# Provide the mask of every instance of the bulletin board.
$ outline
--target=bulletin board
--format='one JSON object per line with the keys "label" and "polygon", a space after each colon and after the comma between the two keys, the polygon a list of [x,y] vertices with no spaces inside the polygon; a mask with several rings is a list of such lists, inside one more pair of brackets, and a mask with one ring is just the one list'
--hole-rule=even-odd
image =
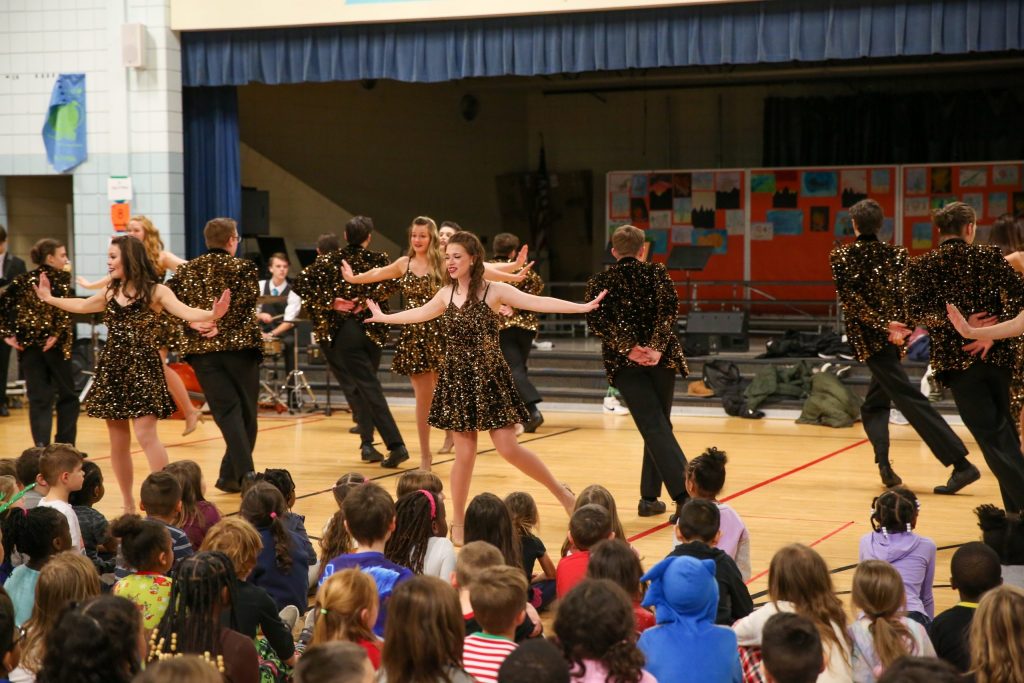
{"label": "bulletin board", "polygon": [[902,217],[902,243],[914,254],[925,252],[937,245],[937,235],[931,220],[931,212],[955,201],[961,201],[972,206],[976,212],[980,242],[987,238],[987,230],[998,217],[1007,213],[1024,214],[1024,162],[1005,162],[921,165],[902,167],[903,196]]}
{"label": "bulletin board", "polygon": [[[756,169],[750,170],[750,279],[766,281],[831,281],[832,277],[828,256],[836,243],[849,241],[854,237],[847,209],[868,196],[879,202],[886,217],[880,239],[888,241],[893,239],[898,193],[898,166],[880,166],[876,167],[825,167]],[[836,294],[833,286],[801,287],[787,286],[757,286],[779,299],[831,301]]]}
{"label": "bulletin board", "polygon": [[[694,245],[713,246],[714,251],[704,271],[689,273],[689,278],[695,280],[743,280],[745,275],[746,191],[745,185],[747,172],[741,169],[686,169],[612,172],[607,175],[607,238],[620,226],[628,223],[645,230],[650,246],[651,261],[665,262],[673,247]],[[702,299],[730,299],[735,297],[734,287],[701,286],[699,292]],[[685,282],[688,274],[674,270],[671,275],[675,280]],[[680,291],[680,297],[683,301],[688,293]]]}

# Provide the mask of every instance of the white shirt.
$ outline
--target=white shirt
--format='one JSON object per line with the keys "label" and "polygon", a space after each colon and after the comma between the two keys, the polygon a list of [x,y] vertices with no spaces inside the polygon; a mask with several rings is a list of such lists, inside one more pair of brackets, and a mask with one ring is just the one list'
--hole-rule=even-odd
{"label": "white shirt", "polygon": [[61,500],[44,498],[39,502],[38,507],[47,507],[52,508],[60,512],[67,518],[71,536],[72,548],[76,550],[80,553],[84,553],[84,545],[79,522],[76,514],[70,504]]}
{"label": "white shirt", "polygon": [[[302,306],[302,300],[293,290],[289,289],[283,321],[288,322],[293,322],[298,316]],[[272,281],[260,280],[258,286],[260,296],[262,296],[266,286],[269,285],[266,290],[272,294],[273,289],[283,290],[288,284],[287,280],[278,286],[275,286]]]}

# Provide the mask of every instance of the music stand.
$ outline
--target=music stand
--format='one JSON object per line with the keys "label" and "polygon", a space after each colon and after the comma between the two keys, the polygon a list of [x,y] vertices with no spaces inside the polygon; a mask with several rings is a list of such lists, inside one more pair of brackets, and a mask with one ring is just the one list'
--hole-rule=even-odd
{"label": "music stand", "polygon": [[667,270],[679,270],[685,273],[686,286],[690,296],[692,312],[700,310],[697,298],[697,287],[692,285],[689,273],[702,271],[706,266],[714,250],[713,246],[674,246],[666,263]]}

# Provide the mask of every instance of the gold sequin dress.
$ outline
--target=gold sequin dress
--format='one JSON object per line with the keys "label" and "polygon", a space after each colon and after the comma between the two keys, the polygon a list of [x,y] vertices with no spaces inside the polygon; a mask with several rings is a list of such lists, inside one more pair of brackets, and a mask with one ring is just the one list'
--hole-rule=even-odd
{"label": "gold sequin dress", "polygon": [[[394,373],[408,376],[428,372],[435,372],[440,369],[443,358],[440,321],[436,319],[423,323],[405,325],[401,327],[401,334],[391,368]],[[406,273],[398,280],[406,308],[413,308],[425,305],[436,293],[428,275],[417,276],[408,267]]]}
{"label": "gold sequin dress", "polygon": [[162,313],[155,312],[138,299],[125,306],[121,305],[112,297],[107,303],[104,319],[108,332],[107,341],[99,357],[95,378],[85,400],[87,414],[92,417],[110,420],[131,419],[151,414],[162,420],[174,412],[175,407],[166,385],[158,349]]}
{"label": "gold sequin dress", "polygon": [[490,430],[529,421],[529,414],[515,388],[510,369],[501,351],[499,343],[499,316],[485,303],[487,292],[486,288],[483,297],[475,302],[467,300],[461,308],[451,301],[439,319],[445,342],[445,353],[427,422],[435,428],[461,432]]}

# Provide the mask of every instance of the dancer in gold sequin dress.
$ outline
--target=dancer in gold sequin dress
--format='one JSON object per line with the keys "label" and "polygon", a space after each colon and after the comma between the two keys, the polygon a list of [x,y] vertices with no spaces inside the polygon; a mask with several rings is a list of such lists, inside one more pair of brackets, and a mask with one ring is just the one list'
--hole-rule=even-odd
{"label": "dancer in gold sequin dress", "polygon": [[[1024,218],[1015,218],[1011,215],[1007,214],[998,218],[993,224],[989,237],[988,243],[1000,248],[1004,257],[1019,275],[1024,276]],[[1018,424],[1018,434],[1024,434],[1024,348],[1017,357],[1010,389],[1011,407],[1013,415],[1017,416]]]}
{"label": "dancer in gold sequin dress", "polygon": [[[181,321],[168,314],[163,314],[156,323],[160,326],[158,345],[163,366],[162,371],[169,391],[178,409],[184,416],[186,424],[182,435],[186,436],[193,432],[202,420],[202,411],[191,403],[189,394],[180,376],[165,364],[169,350],[177,347],[182,330]],[[159,282],[163,282],[168,271],[173,273],[186,261],[165,249],[159,232],[150,219],[143,215],[131,216],[124,233],[141,241],[154,268]],[[84,288],[95,290],[107,287],[111,281],[109,275],[93,283],[81,277],[77,278],[78,285]]]}
{"label": "dancer in gold sequin dress", "polygon": [[483,247],[475,235],[460,231],[451,237],[446,248],[445,261],[450,281],[425,306],[385,315],[371,299],[365,302],[373,314],[367,321],[394,324],[415,324],[441,317],[446,352],[431,408],[429,422],[433,426],[454,431],[455,459],[451,476],[453,508],[452,536],[456,544],[461,544],[464,516],[477,450],[478,431],[488,431],[498,453],[520,470],[546,487],[569,513],[575,503],[573,494],[556,479],[540,458],[517,442],[513,426],[528,415],[515,390],[510,371],[499,347],[497,309],[504,304],[520,309],[557,313],[585,313],[597,308],[604,292],[588,303],[579,304],[554,298],[529,295],[506,283],[484,283]]}
{"label": "dancer in gold sequin dress", "polygon": [[164,382],[158,350],[158,318],[164,311],[188,322],[209,322],[224,316],[230,302],[230,293],[225,291],[209,311],[186,306],[165,286],[157,283],[155,271],[140,241],[128,236],[120,236],[113,239],[108,250],[108,270],[112,281],[104,290],[87,299],[70,299],[53,296],[48,278],[43,273],[35,290],[40,300],[70,313],[94,313],[105,311],[104,321],[108,327],[108,342],[100,356],[95,381],[86,398],[87,414],[106,420],[111,443],[111,463],[123,497],[125,512],[133,512],[135,508],[132,484],[133,470],[130,453],[131,434],[129,420],[134,424],[136,437],[145,452],[152,472],[162,470],[169,459],[156,431],[156,420],[168,416],[174,407]]}

